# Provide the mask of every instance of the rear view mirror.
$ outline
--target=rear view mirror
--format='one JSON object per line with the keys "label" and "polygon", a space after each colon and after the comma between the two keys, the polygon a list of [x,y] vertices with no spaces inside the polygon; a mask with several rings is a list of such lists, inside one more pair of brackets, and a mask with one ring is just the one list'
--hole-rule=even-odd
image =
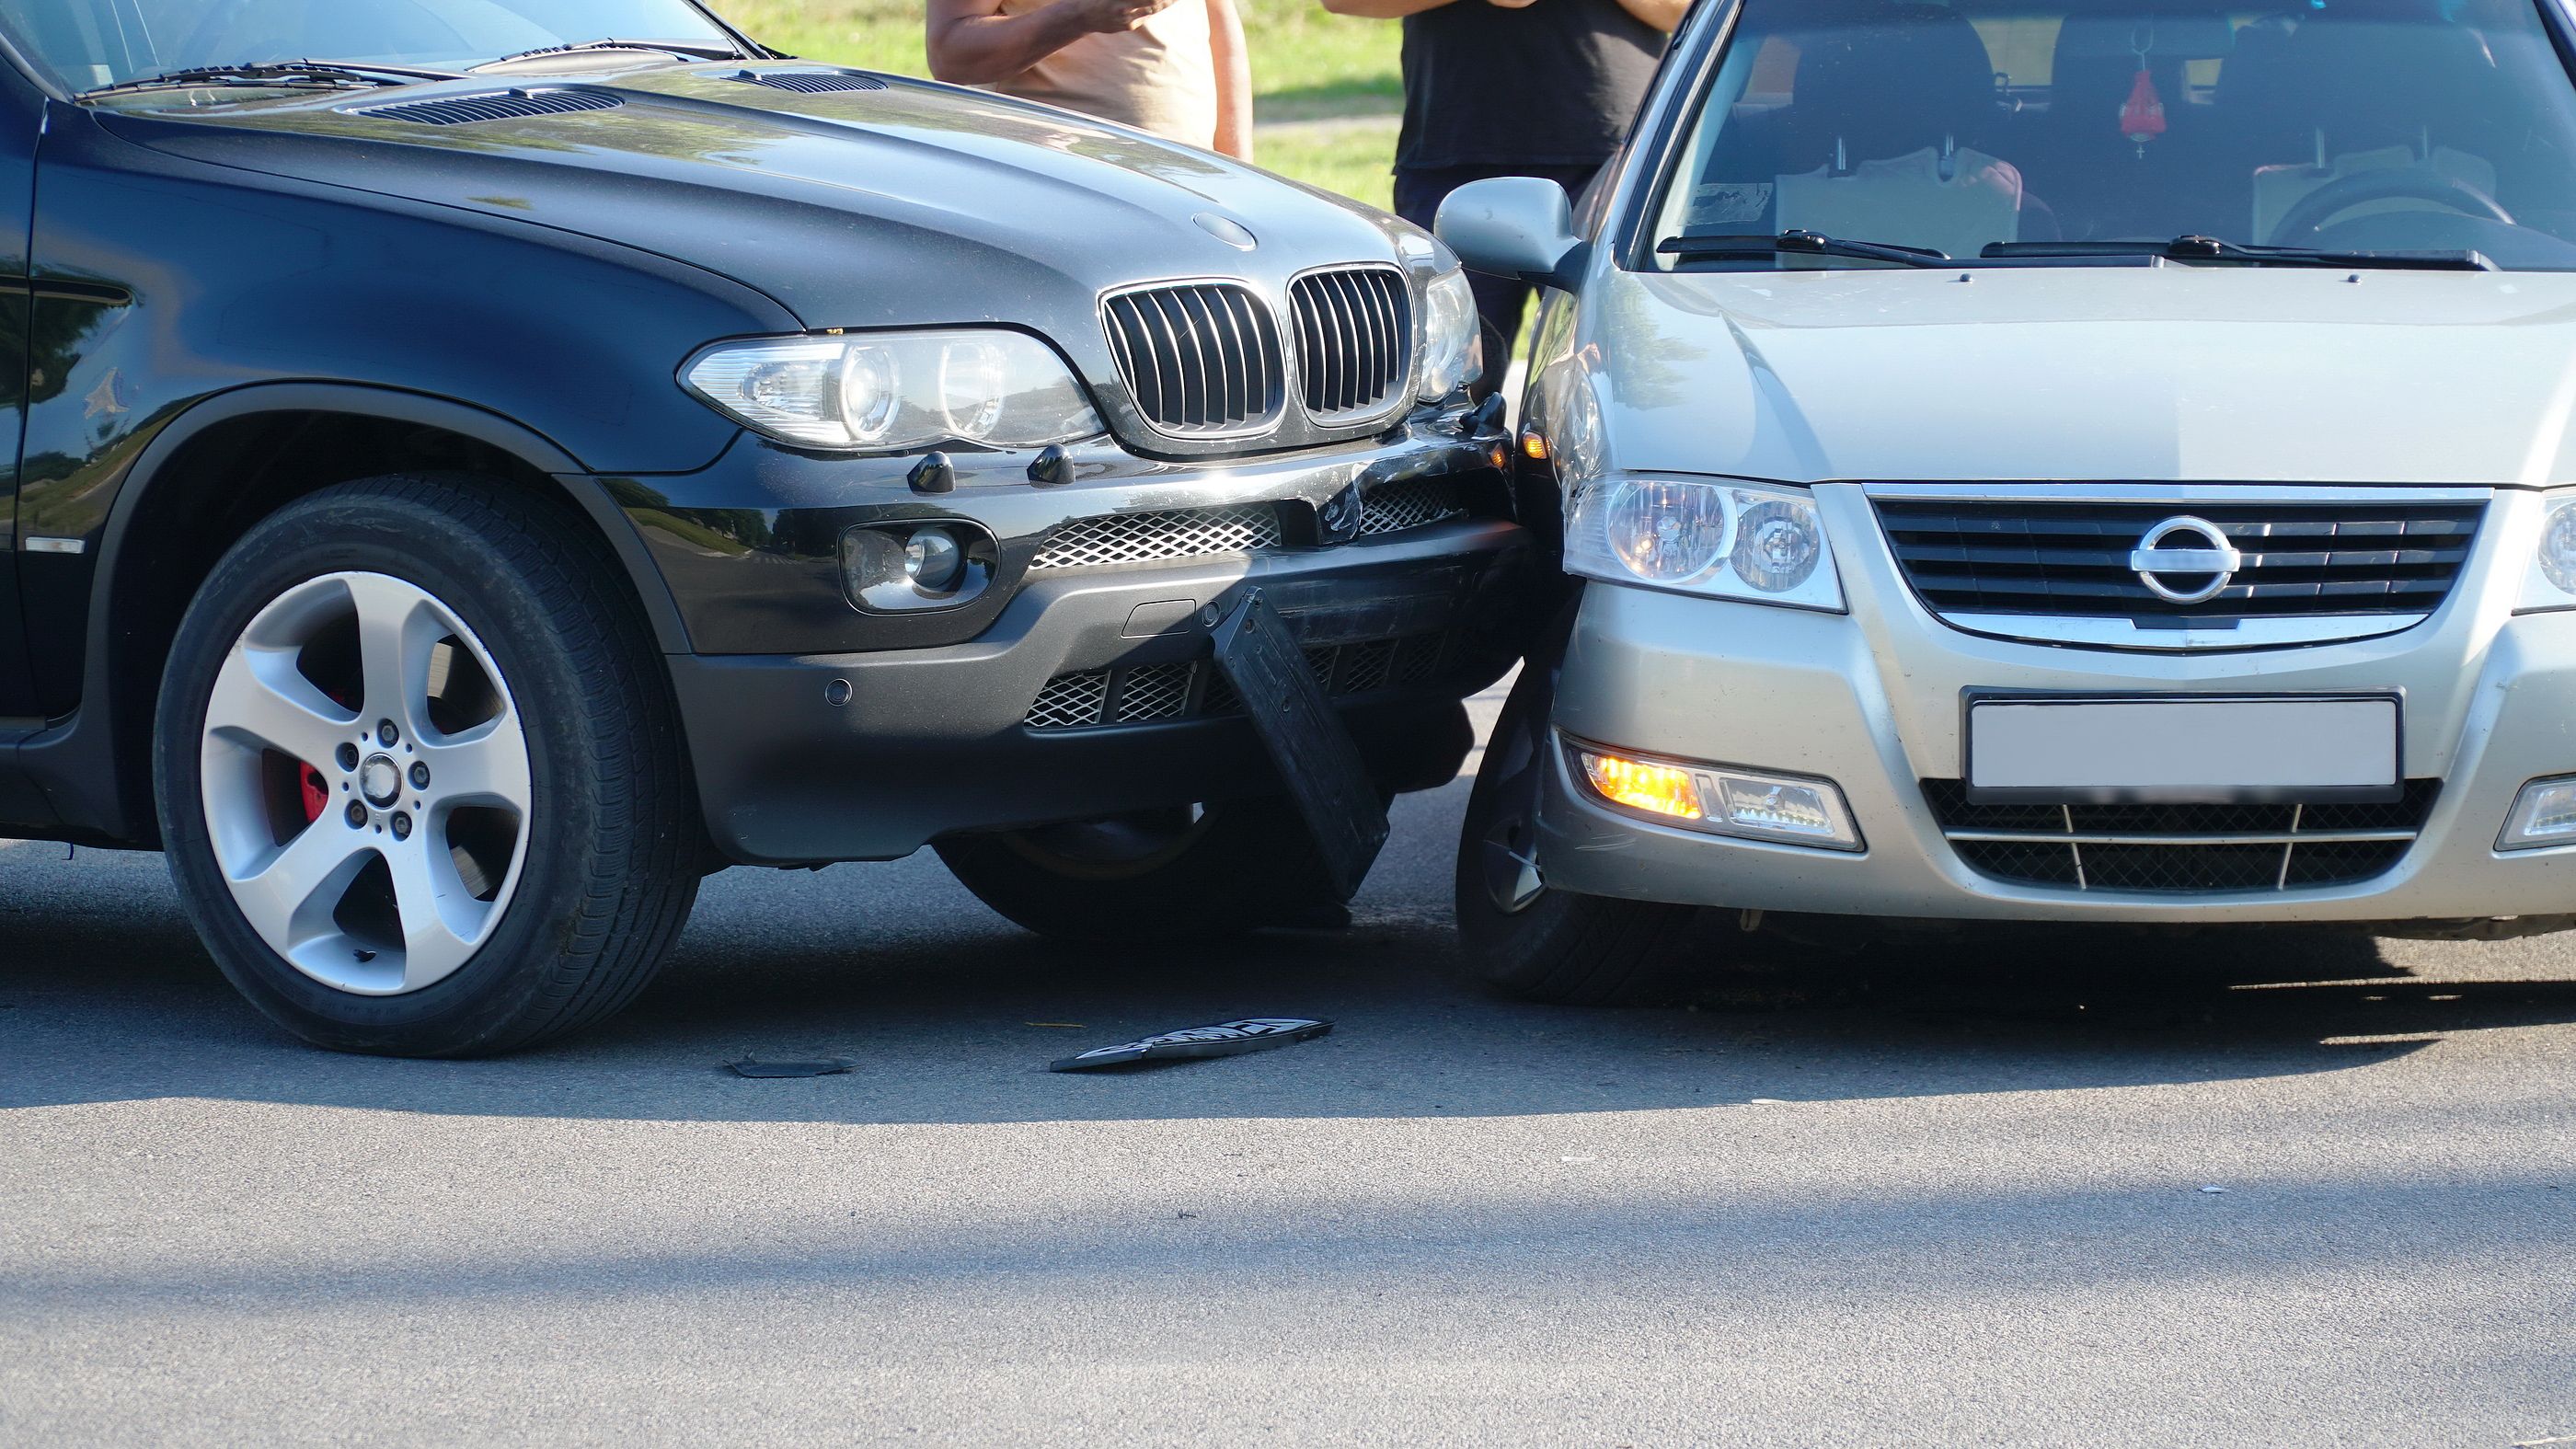
{"label": "rear view mirror", "polygon": [[1571,204],[1563,188],[1552,180],[1528,177],[1497,177],[1470,182],[1451,193],[1438,208],[1434,231],[1476,272],[1569,290],[1581,266],[1584,244],[1574,231]]}

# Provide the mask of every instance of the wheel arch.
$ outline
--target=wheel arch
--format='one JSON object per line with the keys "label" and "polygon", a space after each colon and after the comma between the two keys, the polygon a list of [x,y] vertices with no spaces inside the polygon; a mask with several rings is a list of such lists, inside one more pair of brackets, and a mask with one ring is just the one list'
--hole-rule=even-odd
{"label": "wheel arch", "polygon": [[152,847],[158,843],[150,781],[153,720],[160,679],[180,618],[220,555],[261,520],[302,496],[354,479],[404,471],[464,471],[497,477],[566,504],[611,551],[662,652],[686,652],[686,631],[668,588],[600,480],[556,441],[502,414],[463,402],[398,389],[342,383],[265,383],[233,389],[200,401],[162,427],[127,471],[103,530],[90,586],[79,704],[70,716],[18,748],[18,765],[49,797],[68,837],[106,844]]}

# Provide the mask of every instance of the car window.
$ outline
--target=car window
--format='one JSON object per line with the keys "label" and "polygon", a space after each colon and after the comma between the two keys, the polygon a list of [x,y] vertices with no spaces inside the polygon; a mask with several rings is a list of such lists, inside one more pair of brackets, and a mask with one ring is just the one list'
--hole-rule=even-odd
{"label": "car window", "polygon": [[[2310,0],[2282,9],[2144,0],[1750,0],[1682,138],[1650,221],[1653,247],[1684,235],[1775,235],[1793,229],[1974,257],[1992,243],[2216,238],[2230,242],[2367,250],[2480,249],[2511,265],[2576,266],[2576,94],[2533,0]],[[1818,265],[1813,257],[1675,258],[1656,265],[1733,268]]]}
{"label": "car window", "polygon": [[534,48],[612,38],[729,44],[720,27],[687,0],[0,0],[0,27],[21,53],[66,89],[77,91],[186,67],[299,59],[361,61],[438,68],[461,68]]}

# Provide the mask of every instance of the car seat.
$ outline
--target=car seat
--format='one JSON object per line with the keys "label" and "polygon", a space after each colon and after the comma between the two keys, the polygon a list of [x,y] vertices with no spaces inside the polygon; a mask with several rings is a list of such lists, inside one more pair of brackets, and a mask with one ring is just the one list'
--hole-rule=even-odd
{"label": "car seat", "polygon": [[1969,20],[1945,7],[1889,0],[1817,8],[1838,21],[1801,48],[1791,106],[1782,116],[1777,203],[1779,226],[1931,247],[1962,256],[2019,235],[2023,188],[2018,168],[1979,149],[1998,132],[2001,113],[1994,70],[1984,43]]}
{"label": "car seat", "polygon": [[[2225,16],[2215,9],[2179,5],[2071,15],[2062,22],[2054,45],[2048,108],[2033,127],[2028,159],[2031,188],[2054,208],[2066,235],[2073,238],[2167,238],[2189,232],[2231,233],[2242,223],[2250,197],[2250,168],[2223,164],[2209,108],[2191,102],[2187,71],[2191,62],[2229,56],[2236,37]],[[2124,119],[2143,67],[2161,104],[2164,129],[2140,141],[2124,131]]]}
{"label": "car seat", "polygon": [[[2330,183],[2366,171],[2417,168],[2491,195],[2498,181],[2496,162],[2511,124],[2495,62],[2478,32],[2445,19],[2440,0],[2343,0],[2303,18],[2285,45],[2272,94],[2246,106],[2247,127],[2273,150],[2253,174],[2252,236],[2266,242],[2298,203]],[[2401,199],[2374,203],[2367,211],[2446,210],[2437,203]]]}

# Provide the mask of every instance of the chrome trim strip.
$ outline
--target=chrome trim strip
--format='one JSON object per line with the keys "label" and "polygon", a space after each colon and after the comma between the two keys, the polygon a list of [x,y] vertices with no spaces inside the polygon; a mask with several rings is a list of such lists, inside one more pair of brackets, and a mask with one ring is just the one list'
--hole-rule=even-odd
{"label": "chrome trim strip", "polygon": [[2130,619],[2115,617],[1930,612],[1944,623],[1968,633],[2009,640],[2152,652],[2225,651],[2353,641],[2404,632],[2432,618],[2431,612],[2246,618],[2227,628],[2142,628]]}
{"label": "chrome trim strip", "polygon": [[1973,501],[2039,501],[2059,503],[2206,503],[2425,502],[2479,503],[2492,501],[2496,486],[2332,485],[2182,482],[2158,483],[2083,482],[1863,482],[1858,485],[1871,498]]}
{"label": "chrome trim strip", "polygon": [[2351,843],[2391,843],[2417,840],[2418,831],[2325,831],[2280,833],[2214,834],[2080,833],[1962,829],[1943,832],[1947,840],[1959,843],[2004,843],[2198,847],[2240,845],[2264,846]]}

